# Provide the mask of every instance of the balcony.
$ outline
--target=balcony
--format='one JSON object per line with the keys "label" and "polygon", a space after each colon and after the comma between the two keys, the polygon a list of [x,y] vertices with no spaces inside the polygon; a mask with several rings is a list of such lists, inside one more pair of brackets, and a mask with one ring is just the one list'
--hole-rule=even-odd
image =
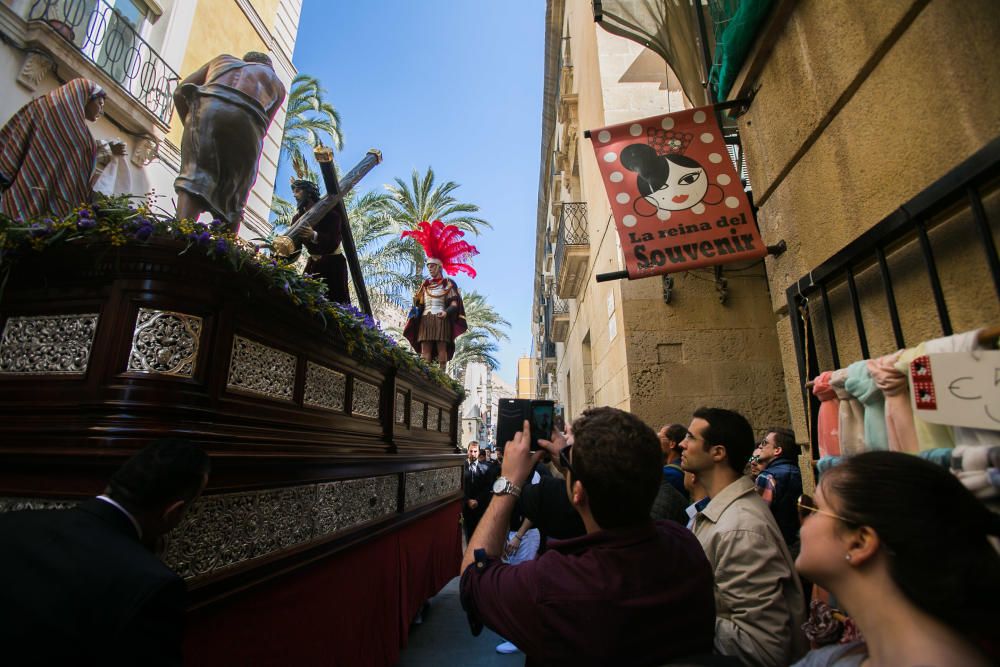
{"label": "balcony", "polygon": [[173,110],[173,94],[180,77],[137,31],[132,21],[103,0],[37,0],[31,7],[26,18],[30,27],[45,23],[64,41],[115,83],[142,108],[154,116],[164,127],[168,126]]}
{"label": "balcony", "polygon": [[583,202],[569,202],[562,205],[555,252],[556,295],[563,299],[575,298],[587,276],[590,254],[589,230],[587,216],[587,204]]}
{"label": "balcony", "polygon": [[566,342],[570,322],[568,301],[561,298],[554,294],[550,298],[551,317],[550,322],[551,329],[550,330],[551,339],[555,342]]}

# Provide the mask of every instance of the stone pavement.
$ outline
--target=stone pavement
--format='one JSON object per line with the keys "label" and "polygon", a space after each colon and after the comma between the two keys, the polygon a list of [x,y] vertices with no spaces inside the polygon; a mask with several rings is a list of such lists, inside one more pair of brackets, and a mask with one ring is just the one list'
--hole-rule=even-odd
{"label": "stone pavement", "polygon": [[408,645],[401,653],[399,667],[484,666],[519,666],[524,664],[525,655],[520,652],[508,655],[496,654],[495,647],[503,640],[487,628],[477,637],[472,637],[467,619],[459,600],[459,578],[455,577],[430,602],[430,607],[423,616],[423,624],[411,626]]}

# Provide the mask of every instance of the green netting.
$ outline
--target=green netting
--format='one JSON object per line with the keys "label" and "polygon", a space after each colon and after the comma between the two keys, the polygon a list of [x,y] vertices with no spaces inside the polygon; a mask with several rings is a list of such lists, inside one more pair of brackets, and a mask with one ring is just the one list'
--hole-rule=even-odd
{"label": "green netting", "polygon": [[774,0],[709,0],[708,5],[713,24],[713,31],[716,37],[716,45],[712,69],[709,80],[716,100],[721,100],[727,97],[735,79],[740,70],[761,26],[772,6]]}

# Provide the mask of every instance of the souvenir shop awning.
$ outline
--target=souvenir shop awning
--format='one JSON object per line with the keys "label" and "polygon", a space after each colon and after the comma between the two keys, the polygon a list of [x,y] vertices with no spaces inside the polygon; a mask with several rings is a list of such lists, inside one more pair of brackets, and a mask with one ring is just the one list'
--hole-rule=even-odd
{"label": "souvenir shop awning", "polygon": [[593,0],[594,19],[607,31],[639,43],[660,55],[675,73],[688,99],[696,106],[701,106],[709,103],[703,83],[704,65],[702,51],[698,41],[698,28],[693,6],[688,0]]}

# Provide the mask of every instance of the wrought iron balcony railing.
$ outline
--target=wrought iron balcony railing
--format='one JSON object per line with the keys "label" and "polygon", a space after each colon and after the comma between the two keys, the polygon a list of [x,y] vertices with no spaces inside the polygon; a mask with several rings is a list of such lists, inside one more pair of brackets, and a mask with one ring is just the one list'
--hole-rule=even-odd
{"label": "wrought iron balcony railing", "polygon": [[562,206],[559,237],[568,245],[589,245],[589,234],[587,216],[587,202],[566,202]]}
{"label": "wrought iron balcony railing", "polygon": [[569,314],[569,309],[568,300],[563,299],[554,294],[550,296],[552,307],[552,315],[558,315]]}
{"label": "wrought iron balcony railing", "polygon": [[559,276],[561,265],[565,255],[565,246],[572,245],[589,245],[589,233],[587,215],[587,202],[568,202],[562,204],[559,226],[556,242],[554,267],[556,276]]}
{"label": "wrought iron balcony railing", "polygon": [[164,123],[169,123],[173,108],[173,94],[180,77],[140,35],[129,19],[103,0],[36,0],[28,12],[28,21],[45,21],[61,36],[75,45],[84,56],[120,85],[130,96]]}

